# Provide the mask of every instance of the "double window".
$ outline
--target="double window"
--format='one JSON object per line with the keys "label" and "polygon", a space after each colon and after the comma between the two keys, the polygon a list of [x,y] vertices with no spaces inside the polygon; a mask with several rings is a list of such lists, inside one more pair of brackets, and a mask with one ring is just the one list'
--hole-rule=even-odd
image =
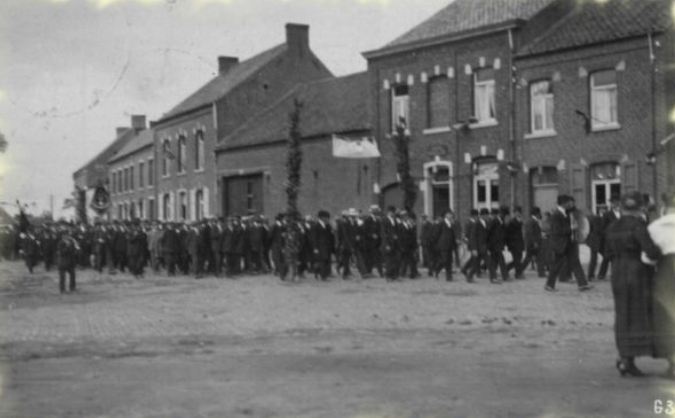
{"label": "double window", "polygon": [[537,133],[554,132],[553,116],[554,110],[554,97],[551,82],[547,81],[540,81],[530,84],[530,97],[531,119],[531,133]]}
{"label": "double window", "polygon": [[590,80],[591,98],[591,126],[593,130],[600,130],[609,128],[618,127],[618,93],[616,73],[613,69],[606,71],[601,71],[591,74]]}
{"label": "double window", "polygon": [[474,73],[474,116],[478,121],[480,123],[496,122],[495,84],[495,78],[494,69],[490,68],[484,68],[486,69],[481,69]]}

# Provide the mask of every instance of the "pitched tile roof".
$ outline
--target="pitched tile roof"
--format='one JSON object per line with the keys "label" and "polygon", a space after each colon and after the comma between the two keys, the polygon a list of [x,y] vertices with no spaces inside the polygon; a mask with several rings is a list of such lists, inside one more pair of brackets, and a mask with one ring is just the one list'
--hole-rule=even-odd
{"label": "pitched tile roof", "polygon": [[129,128],[118,136],[107,146],[76,171],[72,174],[75,180],[84,176],[87,187],[96,187],[99,181],[105,181],[107,178],[107,163],[111,156],[127,144],[135,136],[136,130]]}
{"label": "pitched tile roof", "polygon": [[419,42],[425,40],[477,29],[519,19],[527,20],[555,0],[456,0],[423,22],[386,45],[385,48]]}
{"label": "pitched tile roof", "polygon": [[371,129],[368,101],[368,74],[364,72],[337,78],[330,78],[299,85],[274,104],[256,115],[221,141],[218,149],[228,149],[252,145],[258,145],[287,139],[289,124],[289,114],[293,108],[294,98],[299,99],[303,104],[300,126],[301,133],[304,138]]}
{"label": "pitched tile roof", "polygon": [[107,162],[111,163],[127,156],[141,149],[154,144],[154,129],[146,129],[141,131],[135,136],[124,146],[120,150],[110,157],[109,161]]}
{"label": "pitched tile roof", "polygon": [[213,102],[224,96],[259,70],[287,50],[287,44],[283,43],[239,63],[224,74],[219,74],[160,118],[161,121]]}
{"label": "pitched tile roof", "polygon": [[0,207],[0,225],[7,225],[14,224],[16,223],[13,218],[4,208]]}
{"label": "pitched tile roof", "polygon": [[564,17],[538,38],[521,48],[519,55],[535,54],[632,37],[639,35],[644,35],[652,31],[663,31],[672,25],[672,20],[670,16],[670,0],[606,0],[604,1],[580,1],[576,8]]}

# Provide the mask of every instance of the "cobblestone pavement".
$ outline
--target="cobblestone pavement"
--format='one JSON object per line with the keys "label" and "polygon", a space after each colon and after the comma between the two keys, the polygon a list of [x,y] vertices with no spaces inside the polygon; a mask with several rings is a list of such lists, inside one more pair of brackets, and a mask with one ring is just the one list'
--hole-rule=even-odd
{"label": "cobblestone pavement", "polygon": [[[148,275],[144,278],[79,271],[77,294],[59,295],[55,272],[28,275],[20,263],[1,263],[0,268],[0,394],[0,416],[177,416],[427,417],[484,416],[652,416],[653,401],[675,396],[668,382],[656,376],[640,380],[620,379],[613,368],[615,353],[612,332],[613,309],[609,282],[600,282],[592,292],[579,293],[574,284],[561,283],[557,294],[544,293],[542,281],[529,272],[527,279],[493,286],[484,278],[471,285],[458,277],[452,283],[428,278],[392,283],[379,279],[319,282],[309,279],[297,284],[286,284],[268,275],[233,279],[171,277]],[[652,359],[639,363],[654,375],[666,366]]]}

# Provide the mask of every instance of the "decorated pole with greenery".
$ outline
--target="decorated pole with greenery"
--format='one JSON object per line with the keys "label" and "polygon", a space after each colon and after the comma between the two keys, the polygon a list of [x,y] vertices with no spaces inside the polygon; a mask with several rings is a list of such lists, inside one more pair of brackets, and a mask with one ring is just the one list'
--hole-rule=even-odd
{"label": "decorated pole with greenery", "polygon": [[396,132],[394,139],[396,147],[397,165],[397,171],[403,196],[403,207],[407,210],[412,210],[415,204],[417,195],[417,191],[414,180],[410,172],[409,143],[409,137],[406,132],[406,125],[403,119],[396,125]]}
{"label": "decorated pole with greenery", "polygon": [[286,193],[287,197],[287,209],[289,213],[298,213],[298,207],[297,203],[301,184],[301,172],[302,158],[300,126],[300,117],[303,104],[296,98],[293,104],[293,109],[289,114],[289,122],[290,120],[288,143],[286,167],[287,171]]}

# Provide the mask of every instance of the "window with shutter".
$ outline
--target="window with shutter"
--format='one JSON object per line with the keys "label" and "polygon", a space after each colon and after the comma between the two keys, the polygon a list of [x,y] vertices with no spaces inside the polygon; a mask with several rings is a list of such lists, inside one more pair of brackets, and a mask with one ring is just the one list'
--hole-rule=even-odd
{"label": "window with shutter", "polygon": [[430,128],[445,127],[450,125],[450,100],[448,84],[448,78],[440,76],[442,77],[435,77],[429,80],[428,85],[428,124]]}

